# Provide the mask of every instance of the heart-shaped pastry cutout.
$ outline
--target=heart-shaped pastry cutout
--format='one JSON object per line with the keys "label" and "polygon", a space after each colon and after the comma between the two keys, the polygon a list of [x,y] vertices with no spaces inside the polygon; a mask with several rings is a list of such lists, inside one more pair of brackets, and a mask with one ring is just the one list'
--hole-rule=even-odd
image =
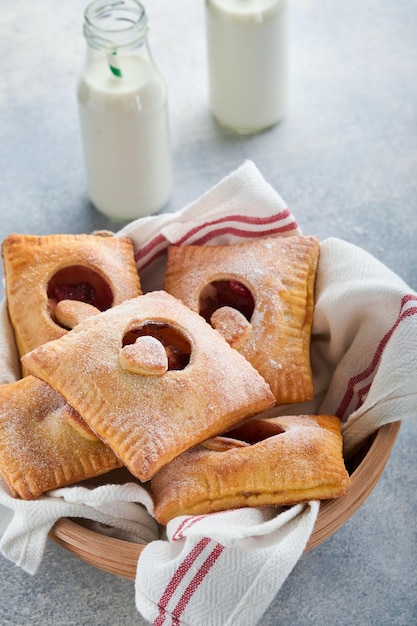
{"label": "heart-shaped pastry cutout", "polygon": [[119,362],[123,369],[138,374],[152,376],[160,376],[166,373],[168,369],[168,357],[165,348],[159,340],[150,335],[138,336],[134,343],[126,345],[120,350],[119,357]]}

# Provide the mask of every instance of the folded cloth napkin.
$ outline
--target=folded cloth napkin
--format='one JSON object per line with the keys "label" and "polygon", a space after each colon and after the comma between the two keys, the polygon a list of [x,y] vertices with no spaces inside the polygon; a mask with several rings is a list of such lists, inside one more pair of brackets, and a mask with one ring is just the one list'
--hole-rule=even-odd
{"label": "folded cloth napkin", "polygon": [[256,624],[300,557],[314,526],[319,508],[318,502],[297,505],[279,514],[271,507],[228,511],[202,516],[178,517],[168,523],[167,530],[168,541],[158,541],[146,546],[139,560],[136,581],[136,603],[139,611],[156,626],[183,624],[195,626],[246,626]]}
{"label": "folded cloth napkin", "polygon": [[[335,413],[342,419],[346,455],[350,455],[368,436],[382,425],[413,416],[417,398],[417,297],[400,278],[363,250],[336,238],[321,242],[311,354],[315,385],[315,397],[311,403],[277,408],[275,413]],[[136,577],[136,605],[143,616],[156,625],[170,624],[250,626],[257,623],[301,555],[312,531],[319,509],[318,503],[310,502],[283,511],[271,507],[230,511],[204,516],[176,518],[167,525],[167,539],[150,542],[140,554]],[[247,161],[194,203],[179,212],[140,219],[123,228],[116,236],[130,236],[135,244],[136,258],[144,291],[161,288],[168,244],[229,244],[253,237],[288,236],[300,233],[296,220],[282,199],[263,178],[253,162]],[[10,497],[4,484],[0,481],[0,502],[15,510],[15,517],[3,537],[1,548],[4,554],[33,573],[40,562],[47,533],[54,520],[62,515],[77,516],[85,502],[72,502],[72,495],[78,487],[57,490],[32,503],[22,503]],[[141,500],[140,485],[133,493],[129,485],[125,494],[116,486],[112,493],[117,511],[122,502],[142,502],[145,508],[133,504],[147,532],[153,532],[151,503]],[[0,382],[12,381],[16,358],[7,319],[3,319],[3,335],[0,339],[0,360],[5,372]],[[94,519],[104,500],[96,504],[96,490],[91,490],[82,516]],[[55,509],[57,499],[65,508]]]}
{"label": "folded cloth napkin", "polygon": [[11,497],[3,480],[0,477],[0,503],[13,510],[14,514],[0,541],[0,548],[3,555],[31,574],[35,573],[42,559],[49,531],[57,520],[64,517],[82,518],[91,521],[90,528],[128,540],[140,543],[147,543],[159,538],[158,525],[152,516],[153,506],[150,496],[144,489],[134,483],[102,485],[91,490],[85,487],[64,488],[51,491],[48,495],[39,498],[35,501],[25,501]]}

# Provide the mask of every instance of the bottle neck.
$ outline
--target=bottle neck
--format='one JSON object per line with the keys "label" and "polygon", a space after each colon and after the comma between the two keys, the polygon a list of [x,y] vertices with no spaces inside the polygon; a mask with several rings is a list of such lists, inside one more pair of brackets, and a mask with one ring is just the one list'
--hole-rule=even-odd
{"label": "bottle neck", "polygon": [[146,43],[148,28],[148,21],[146,12],[141,3],[136,0],[119,0],[115,2],[111,0],[93,0],[87,7],[84,14],[84,23],[83,32],[89,47],[98,52],[111,53],[126,53],[134,50]]}

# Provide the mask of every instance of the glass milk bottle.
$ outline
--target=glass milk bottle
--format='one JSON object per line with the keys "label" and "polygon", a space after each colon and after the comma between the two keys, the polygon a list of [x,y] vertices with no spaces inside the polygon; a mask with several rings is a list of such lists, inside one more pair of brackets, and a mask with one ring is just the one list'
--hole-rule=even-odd
{"label": "glass milk bottle", "polygon": [[242,133],[256,133],[275,125],[284,115],[287,103],[288,59],[287,14],[287,0],[206,0],[206,24],[209,82],[210,104],[213,115],[221,125]]}
{"label": "glass milk bottle", "polygon": [[121,0],[115,1],[95,0],[87,6],[84,15],[84,35],[88,44],[86,63],[78,84],[78,104],[89,197],[96,208],[110,218],[124,220],[133,219],[158,212],[168,200],[172,184],[172,171],[166,85],[153,60],[147,39],[148,25],[147,15],[143,6],[135,0]]}

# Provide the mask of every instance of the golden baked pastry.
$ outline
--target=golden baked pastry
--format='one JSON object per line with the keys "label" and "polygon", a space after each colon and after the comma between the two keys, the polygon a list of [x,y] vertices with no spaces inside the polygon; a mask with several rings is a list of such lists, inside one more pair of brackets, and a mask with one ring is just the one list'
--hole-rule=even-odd
{"label": "golden baked pastry", "polygon": [[45,381],[65,397],[69,404],[77,410],[91,427],[120,457],[131,473],[145,482],[161,467],[193,445],[233,427],[245,419],[273,406],[274,399],[269,387],[255,369],[197,314],[173,297],[161,291],[155,291],[123,303],[82,322],[74,329],[59,339],[40,346],[22,358],[23,363],[31,373]]}
{"label": "golden baked pastry", "polygon": [[288,505],[303,501],[329,499],[343,495],[351,481],[345,468],[342,453],[342,438],[339,418],[330,415],[310,416],[290,416],[267,419],[254,419],[223,437],[215,437],[184,453],[159,471],[150,482],[155,502],[155,516],[163,525],[176,516],[204,514],[234,508],[268,505]]}
{"label": "golden baked pastry", "polygon": [[[11,234],[4,240],[2,249],[6,286],[6,295],[10,319],[14,330],[18,353],[22,356],[37,346],[59,337],[67,332],[66,318],[55,313],[57,303],[61,301],[80,301],[91,306],[90,312],[106,309],[123,301],[141,294],[140,281],[135,263],[133,245],[131,239],[81,234],[77,235],[61,234],[38,236],[19,234]],[[74,315],[70,323],[75,324]]]}
{"label": "golden baked pastry", "polygon": [[100,310],[88,303],[77,300],[64,299],[57,302],[56,303],[54,311],[54,318],[57,323],[64,328],[70,330],[83,320],[94,315],[98,314]]}
{"label": "golden baked pastry", "polygon": [[314,286],[319,253],[319,241],[314,237],[293,236],[252,240],[247,242],[225,246],[171,246],[168,250],[168,258],[164,289],[182,301],[212,324],[261,374],[269,384],[278,404],[301,402],[312,399],[314,390],[310,362],[310,341],[314,304]]}
{"label": "golden baked pastry", "polygon": [[24,499],[33,499],[47,491],[98,476],[123,465],[109,448],[95,436],[81,418],[65,401],[60,395],[45,383],[31,376],[27,376],[17,382],[0,386],[0,472],[14,496]]}

